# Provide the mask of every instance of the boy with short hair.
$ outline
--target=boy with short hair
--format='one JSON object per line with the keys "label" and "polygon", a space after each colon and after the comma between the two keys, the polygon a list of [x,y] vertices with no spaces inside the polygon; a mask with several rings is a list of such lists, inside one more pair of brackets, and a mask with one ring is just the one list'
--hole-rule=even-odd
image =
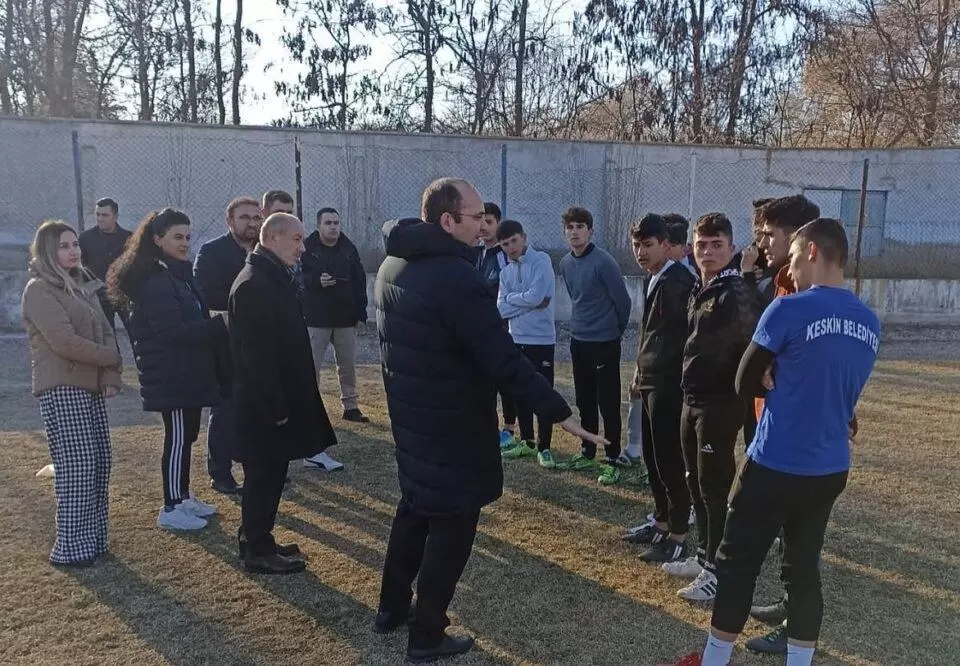
{"label": "boy with short hair", "polygon": [[[555,289],[555,277],[550,256],[531,247],[521,224],[514,220],[504,220],[498,227],[497,236],[508,262],[500,271],[497,305],[502,318],[508,322],[509,331],[516,345],[553,387],[554,380],[554,362],[556,335],[554,311]],[[529,456],[536,456],[541,467],[551,469],[556,466],[551,452],[552,424],[537,416],[537,433],[534,437],[534,412],[528,400],[521,398],[516,402],[520,439],[515,446],[502,452],[503,459],[516,459]]]}
{"label": "boy with short hair", "polygon": [[605,437],[609,441],[603,466],[595,461],[596,445],[583,439],[581,452],[564,464],[565,468],[580,470],[601,470],[599,482],[604,485],[616,483],[621,475],[617,468],[621,454],[621,396],[620,373],[621,339],[628,324],[632,303],[617,262],[611,255],[592,242],[593,216],[583,207],[571,207],[562,216],[563,231],[571,251],[561,260],[559,270],[571,299],[571,339],[570,346],[576,402],[584,429],[592,433],[599,433],[601,415]]}

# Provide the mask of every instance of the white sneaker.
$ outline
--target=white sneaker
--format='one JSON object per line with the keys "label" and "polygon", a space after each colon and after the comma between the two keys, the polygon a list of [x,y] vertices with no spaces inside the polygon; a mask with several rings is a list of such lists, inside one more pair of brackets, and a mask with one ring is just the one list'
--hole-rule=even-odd
{"label": "white sneaker", "polygon": [[198,530],[207,526],[207,520],[194,514],[184,506],[183,501],[172,510],[167,511],[165,507],[161,507],[157,522],[158,527],[171,530]]}
{"label": "white sneaker", "polygon": [[667,562],[661,565],[661,569],[666,573],[675,576],[686,579],[696,579],[703,569],[694,555],[685,560],[672,562]]}
{"label": "white sneaker", "polygon": [[42,468],[37,472],[35,476],[41,478],[55,478],[55,468],[53,464],[48,464]]}
{"label": "white sneaker", "polygon": [[185,510],[200,518],[207,518],[217,514],[217,510],[215,506],[204,502],[196,498],[194,494],[190,492],[189,498],[184,500],[181,504]]}
{"label": "white sneaker", "polygon": [[322,471],[331,472],[344,469],[344,465],[333,459],[324,451],[309,458],[304,459],[303,464],[304,468],[314,468]]}
{"label": "white sneaker", "polygon": [[717,588],[717,579],[715,575],[707,569],[705,567],[693,582],[688,585],[677,592],[678,596],[689,601],[700,602],[706,602],[713,601],[716,596]]}
{"label": "white sneaker", "polygon": [[631,527],[627,530],[627,534],[634,534],[655,523],[653,519],[653,514],[651,513],[646,517],[646,521],[640,524]]}

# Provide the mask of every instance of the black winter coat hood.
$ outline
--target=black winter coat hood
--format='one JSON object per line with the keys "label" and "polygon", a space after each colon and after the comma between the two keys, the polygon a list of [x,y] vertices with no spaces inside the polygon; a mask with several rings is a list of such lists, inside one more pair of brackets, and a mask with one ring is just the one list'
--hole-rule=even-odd
{"label": "black winter coat hood", "polygon": [[442,256],[447,255],[458,256],[469,262],[473,261],[473,249],[455,239],[438,226],[416,218],[405,218],[385,223],[383,230],[385,238],[387,255],[403,259],[412,260],[433,256]]}

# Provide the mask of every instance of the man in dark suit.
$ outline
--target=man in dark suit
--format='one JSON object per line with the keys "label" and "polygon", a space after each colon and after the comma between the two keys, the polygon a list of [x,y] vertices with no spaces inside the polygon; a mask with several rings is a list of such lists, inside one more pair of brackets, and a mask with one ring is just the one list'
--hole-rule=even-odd
{"label": "man in dark suit", "polygon": [[[113,198],[101,198],[96,203],[96,226],[81,233],[78,238],[81,250],[83,264],[102,282],[106,282],[106,275],[110,266],[122,253],[127,239],[131,236],[131,232],[121,227],[118,222],[118,204]],[[125,329],[127,329],[128,315],[123,309],[116,309],[107,297],[105,288],[98,293],[101,306],[112,328],[115,328],[115,314],[120,317]]]}
{"label": "man in dark suit", "polygon": [[231,290],[228,304],[231,348],[234,368],[233,395],[237,429],[237,454],[244,468],[245,484],[241,510],[242,524],[238,537],[247,571],[272,574],[294,573],[306,567],[296,544],[278,546],[272,534],[289,461],[314,455],[337,442],[320,395],[313,367],[311,347],[302,312],[293,270],[304,250],[305,228],[299,220],[291,214],[277,213],[268,217],[260,231],[260,243],[248,257]]}
{"label": "man in dark suit", "polygon": [[[230,291],[234,281],[246,262],[247,255],[256,247],[263,219],[260,212],[259,201],[250,197],[239,197],[229,202],[226,212],[227,233],[203,244],[197,254],[193,269],[195,281],[207,305],[212,312],[227,311]],[[220,404],[211,408],[207,432],[207,468],[211,481],[211,485],[216,491],[227,494],[236,494],[242,491],[232,475],[232,451],[236,435],[234,429],[235,418],[230,399],[224,399]],[[229,358],[218,358],[219,370],[224,374],[229,374],[231,363]]]}
{"label": "man in dark suit", "polygon": [[384,634],[406,624],[411,613],[412,583],[417,578],[417,602],[410,625],[407,657],[417,664],[470,650],[473,639],[446,635],[448,605],[471,552],[481,509],[502,495],[503,481],[496,408],[497,386],[524,398],[544,423],[558,423],[574,436],[605,445],[605,440],[582,429],[564,400],[519,350],[502,324],[495,299],[475,266],[473,250],[484,215],[483,203],[473,186],[464,180],[442,179],[431,184],[423,194],[422,219],[404,219],[385,229],[387,256],[378,273],[375,294],[384,383],[396,452],[401,493],[388,544],[375,631]]}

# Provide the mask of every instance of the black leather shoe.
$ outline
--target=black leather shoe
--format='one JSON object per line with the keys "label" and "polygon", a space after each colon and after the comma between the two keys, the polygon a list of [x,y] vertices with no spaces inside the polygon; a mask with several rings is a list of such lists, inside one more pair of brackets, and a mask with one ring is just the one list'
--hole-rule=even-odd
{"label": "black leather shoe", "polygon": [[249,572],[256,573],[276,575],[282,575],[302,572],[306,567],[305,561],[301,559],[288,557],[278,554],[274,554],[263,556],[254,555],[247,553],[243,560],[245,569]]}
{"label": "black leather shoe", "polygon": [[211,487],[216,491],[223,494],[232,495],[238,495],[242,494],[242,488],[231,476],[223,479],[211,479]]}
{"label": "black leather shoe", "polygon": [[[286,557],[304,559],[301,557],[301,551],[297,543],[293,543],[289,544],[277,544],[277,554]],[[245,558],[247,544],[245,540],[239,540],[239,555],[241,559]]]}
{"label": "black leather shoe", "polygon": [[392,632],[409,623],[412,619],[414,610],[412,605],[408,610],[406,614],[397,613],[393,614],[383,611],[378,612],[374,620],[372,627],[373,632],[379,634],[387,634]]}
{"label": "black leather shoe", "polygon": [[351,409],[344,411],[342,418],[347,421],[358,423],[369,423],[370,419],[364,415],[362,413],[359,409]]}
{"label": "black leather shoe", "polygon": [[466,653],[474,646],[474,639],[471,637],[462,637],[445,635],[443,639],[439,645],[432,648],[414,648],[408,646],[407,653],[407,661],[411,663],[429,663],[442,659]]}
{"label": "black leather shoe", "polygon": [[783,598],[773,604],[765,606],[753,606],[750,611],[750,616],[757,620],[766,624],[775,626],[780,624],[786,620],[787,612],[786,600]]}

